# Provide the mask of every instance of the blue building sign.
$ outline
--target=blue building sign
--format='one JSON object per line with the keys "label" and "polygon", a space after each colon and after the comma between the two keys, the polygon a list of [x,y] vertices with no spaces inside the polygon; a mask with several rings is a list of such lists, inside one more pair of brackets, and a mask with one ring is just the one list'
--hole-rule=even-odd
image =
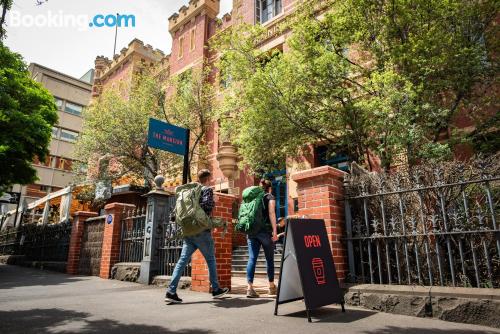
{"label": "blue building sign", "polygon": [[148,146],[181,155],[185,155],[188,142],[188,130],[183,128],[179,127],[154,119],[150,118],[149,123],[148,142]]}

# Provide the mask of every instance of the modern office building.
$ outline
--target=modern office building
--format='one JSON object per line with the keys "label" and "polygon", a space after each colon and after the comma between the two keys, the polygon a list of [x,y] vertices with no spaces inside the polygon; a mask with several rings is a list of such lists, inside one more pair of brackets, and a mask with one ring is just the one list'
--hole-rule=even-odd
{"label": "modern office building", "polygon": [[43,162],[36,159],[33,164],[37,172],[38,181],[33,184],[25,185],[15,185],[13,191],[21,192],[23,197],[28,203],[45,196],[50,192],[54,192],[67,186],[72,183],[74,176],[72,169],[74,144],[82,127],[82,109],[90,103],[92,87],[93,71],[89,71],[80,79],[75,78],[38,64],[32,63],[28,66],[32,78],[43,85],[54,97],[58,110],[59,121],[57,125],[53,127],[52,138],[49,149],[50,153]]}

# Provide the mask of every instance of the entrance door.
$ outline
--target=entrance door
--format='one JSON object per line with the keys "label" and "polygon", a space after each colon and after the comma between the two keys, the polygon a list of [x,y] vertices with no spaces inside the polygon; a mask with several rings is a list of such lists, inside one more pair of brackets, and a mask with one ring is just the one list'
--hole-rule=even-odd
{"label": "entrance door", "polygon": [[286,170],[279,170],[269,174],[273,175],[272,176],[272,180],[273,194],[276,199],[276,215],[277,219],[288,216],[288,190],[286,180]]}

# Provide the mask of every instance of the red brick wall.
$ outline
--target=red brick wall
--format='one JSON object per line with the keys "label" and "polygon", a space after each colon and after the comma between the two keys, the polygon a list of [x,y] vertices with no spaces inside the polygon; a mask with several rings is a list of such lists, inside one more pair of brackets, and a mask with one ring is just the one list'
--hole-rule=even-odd
{"label": "red brick wall", "polygon": [[[215,198],[216,205],[213,212],[213,217],[222,218],[228,222],[228,229],[224,236],[223,228],[213,230],[212,234],[215,244],[215,253],[217,264],[217,270],[219,283],[221,287],[226,287],[231,288],[232,245],[232,207],[236,197],[231,195],[216,193]],[[203,255],[197,250],[192,257],[192,283],[191,290],[195,291],[204,292],[210,291],[210,284],[208,274],[208,269]]]}
{"label": "red brick wall", "polygon": [[343,282],[347,273],[347,253],[344,245],[341,239],[344,234],[344,228],[345,224],[344,215],[344,204],[342,200],[344,196],[343,180],[345,173],[329,166],[324,166],[292,174],[292,179],[298,184],[299,208],[298,215],[304,215],[313,219],[324,219],[331,246],[337,274],[340,282]]}
{"label": "red brick wall", "polygon": [[80,258],[81,246],[81,241],[83,234],[83,229],[85,220],[91,217],[96,217],[98,213],[91,212],[79,211],[74,213],[74,217],[70,239],[70,242],[68,256],[66,271],[69,274],[78,274],[78,270]]}
{"label": "red brick wall", "polygon": [[[194,22],[189,22],[184,25],[172,35],[172,48],[170,60],[170,74],[176,74],[183,71],[183,69],[197,61],[201,61],[205,55],[205,45],[208,39],[207,35],[209,19],[207,15],[198,15]],[[195,28],[195,46],[194,50],[191,50],[190,45],[191,31]],[[183,54],[182,58],[179,58],[180,44],[180,38],[184,38],[183,47]]]}
{"label": "red brick wall", "polygon": [[112,203],[105,206],[106,215],[111,215],[113,218],[111,225],[106,220],[104,231],[101,256],[100,277],[106,279],[110,278],[110,273],[112,266],[118,262],[119,258],[121,235],[121,227],[124,211],[135,208],[135,205],[120,203]]}

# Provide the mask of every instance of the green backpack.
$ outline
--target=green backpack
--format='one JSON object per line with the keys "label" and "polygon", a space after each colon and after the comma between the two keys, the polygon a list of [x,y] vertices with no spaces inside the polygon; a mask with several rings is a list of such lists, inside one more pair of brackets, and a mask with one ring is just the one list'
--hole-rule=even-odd
{"label": "green backpack", "polygon": [[184,236],[193,236],[198,234],[207,229],[211,228],[210,218],[201,207],[199,203],[203,187],[203,186],[197,183],[191,183],[180,186],[176,188],[176,202],[175,207],[176,217],[175,221],[182,229]]}
{"label": "green backpack", "polygon": [[237,231],[252,235],[257,234],[265,222],[264,211],[264,202],[265,192],[260,186],[252,186],[245,189],[242,194],[243,201],[240,207],[238,215],[238,222],[235,227]]}

